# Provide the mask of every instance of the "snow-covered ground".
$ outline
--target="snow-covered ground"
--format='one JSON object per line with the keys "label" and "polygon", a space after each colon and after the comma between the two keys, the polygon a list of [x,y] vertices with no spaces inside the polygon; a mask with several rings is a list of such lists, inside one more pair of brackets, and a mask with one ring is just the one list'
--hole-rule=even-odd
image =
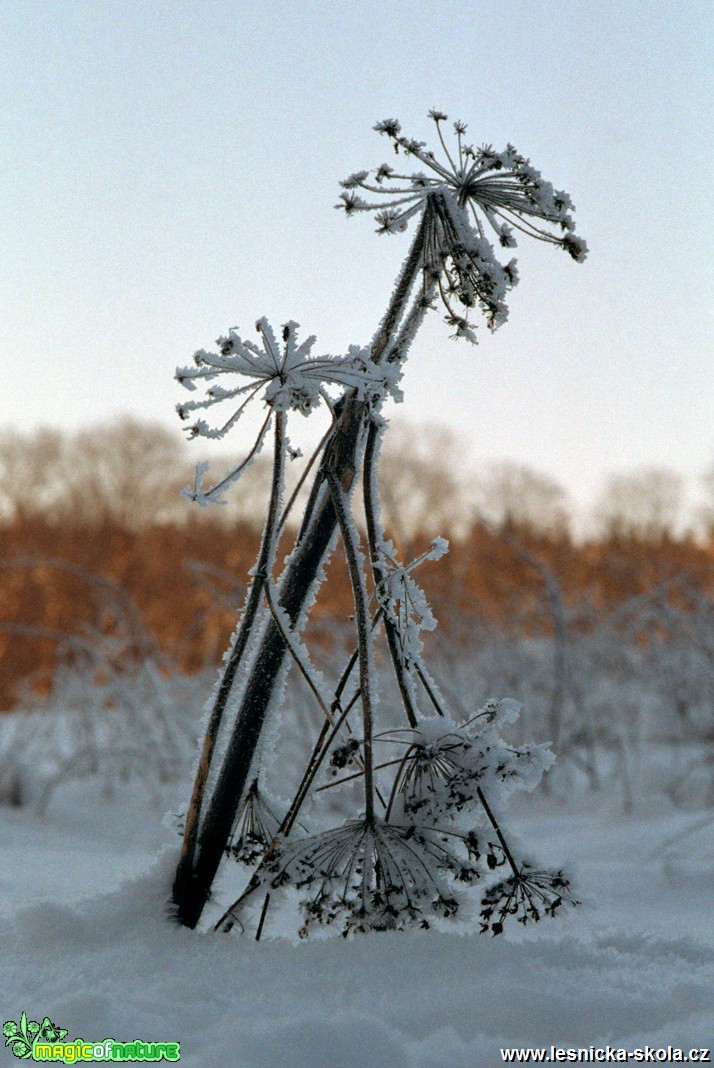
{"label": "snow-covered ground", "polygon": [[[600,797],[569,805],[542,797],[521,801],[508,822],[548,866],[566,863],[575,876],[582,907],[525,931],[518,928],[499,938],[433,931],[383,934],[300,943],[188,932],[167,921],[165,909],[176,852],[158,810],[134,793],[103,801],[91,786],[77,784],[58,793],[42,818],[27,809],[0,808],[0,986],[4,1019],[49,1017],[73,1038],[181,1042],[181,1062],[192,1068],[402,1068],[490,1068],[501,1063],[501,1046],[551,1046],[691,1047],[711,1045],[714,1034],[714,817],[674,810],[658,800],[627,817]],[[2,1063],[17,1063],[9,1050],[2,1050]]]}

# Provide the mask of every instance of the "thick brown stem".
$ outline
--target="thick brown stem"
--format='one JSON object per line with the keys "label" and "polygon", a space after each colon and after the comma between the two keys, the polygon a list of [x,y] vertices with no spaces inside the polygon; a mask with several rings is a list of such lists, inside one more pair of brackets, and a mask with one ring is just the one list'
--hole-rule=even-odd
{"label": "thick brown stem", "polygon": [[187,814],[181,854],[175,878],[173,893],[180,920],[182,915],[180,902],[190,897],[190,887],[193,877],[193,864],[198,837],[201,808],[219,729],[237,672],[244,655],[258,612],[265,581],[274,560],[279,533],[279,512],[284,470],[285,413],[276,413],[273,477],[268,512],[254,580],[250,589],[236,640],[227,663],[214,701],[204,739]]}

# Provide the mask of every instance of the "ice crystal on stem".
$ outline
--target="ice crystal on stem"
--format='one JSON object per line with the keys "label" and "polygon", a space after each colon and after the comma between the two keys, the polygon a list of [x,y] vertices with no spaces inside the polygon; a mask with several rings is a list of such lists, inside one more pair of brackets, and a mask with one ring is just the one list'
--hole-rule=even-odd
{"label": "ice crystal on stem", "polygon": [[436,622],[424,592],[412,577],[412,571],[426,559],[438,559],[446,550],[443,545],[448,546],[444,538],[435,540],[431,549],[406,566],[400,564],[395,547],[390,540],[382,540],[378,548],[378,558],[381,565],[382,581],[376,586],[376,599],[393,623],[398,640],[403,664],[408,667],[420,656],[423,646],[419,635],[422,630],[430,631],[436,628]]}
{"label": "ice crystal on stem", "polygon": [[495,727],[487,719],[475,735],[469,728],[471,723],[478,722],[483,713],[479,713],[469,725],[461,726],[443,716],[421,721],[418,729],[399,733],[390,739],[406,747],[394,784],[394,796],[401,799],[405,813],[412,817],[418,813],[422,819],[428,814],[431,819],[457,819],[461,813],[471,813],[484,790],[492,802],[502,803],[515,789],[532,790],[554,761],[553,755],[546,745],[510,746],[501,739]]}

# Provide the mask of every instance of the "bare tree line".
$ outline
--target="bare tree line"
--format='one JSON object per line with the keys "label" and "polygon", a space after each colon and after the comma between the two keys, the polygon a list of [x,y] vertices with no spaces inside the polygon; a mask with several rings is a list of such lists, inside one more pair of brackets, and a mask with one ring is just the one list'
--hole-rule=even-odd
{"label": "bare tree line", "polygon": [[[125,417],[110,423],[70,433],[43,427],[25,433],[6,428],[0,437],[0,525],[39,516],[56,524],[97,527],[110,522],[131,531],[168,523],[180,524],[206,517],[218,522],[260,522],[269,483],[268,466],[260,456],[245,476],[240,500],[202,513],[181,496],[181,489],[192,482],[195,466],[179,436],[160,424]],[[573,535],[574,507],[566,490],[551,476],[528,465],[509,461],[473,462],[463,441],[447,428],[397,424],[386,440],[380,473],[385,524],[404,545],[416,536],[446,533],[464,535],[476,515],[501,528],[545,535]],[[714,527],[714,464],[701,480],[704,503],[695,513],[686,507],[684,478],[667,467],[650,467],[609,475],[589,514],[588,536],[599,538],[633,538],[649,541],[695,533],[711,538]]]}

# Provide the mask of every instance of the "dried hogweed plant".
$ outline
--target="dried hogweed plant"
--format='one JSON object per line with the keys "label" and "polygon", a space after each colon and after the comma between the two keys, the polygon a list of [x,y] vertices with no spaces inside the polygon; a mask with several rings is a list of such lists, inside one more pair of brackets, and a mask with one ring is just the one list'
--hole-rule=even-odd
{"label": "dried hogweed plant", "polygon": [[[263,448],[273,428],[273,474],[262,541],[242,613],[206,712],[206,730],[183,828],[183,844],[173,890],[174,915],[187,927],[197,925],[223,857],[234,859],[243,869],[242,891],[214,925],[222,930],[254,928],[259,939],[272,906],[299,907],[301,937],[320,926],[348,933],[429,925],[456,916],[468,900],[463,888],[482,883],[480,927],[497,935],[510,915],[523,924],[554,913],[573,897],[564,873],[538,870],[514,855],[501,826],[501,813],[512,790],[533,788],[554,759],[547,746],[512,746],[500,734],[521,707],[511,699],[493,700],[464,723],[455,721],[425,663],[421,633],[437,625],[414,571],[449,550],[441,537],[418,559],[404,563],[381,526],[378,478],[380,446],[387,424],[382,412],[387,399],[402,400],[399,382],[410,345],[428,311],[440,304],[455,335],[475,342],[474,308],[494,330],[507,319],[506,295],[518,280],[515,260],[502,263],[488,237],[495,234],[499,248],[511,249],[520,233],[556,245],[581,262],[588,249],[573,232],[570,198],[554,188],[510,145],[502,152],[465,143],[466,124],[455,122],[451,148],[444,135],[445,114],[433,111],[441,156],[403,135],[396,119],[376,124],[405,165],[355,173],[344,182],[338,206],[349,214],[374,210],[380,233],[398,233],[414,219],[417,228],[383,318],[369,346],[338,355],[313,356],[314,337],[298,344],[297,324],[289,321],[278,338],[264,318],[257,322],[258,344],[232,329],[217,341],[217,352],[197,351],[193,366],[178,370],[178,381],[191,391],[206,385],[205,395],[178,406],[182,420],[221,405],[228,415],[217,429],[198,417],[190,426],[191,437],[222,437],[235,426],[250,401],[263,400],[265,419],[247,456],[213,486],[203,487],[206,465],[198,465],[195,484],[183,492],[203,506],[220,497]],[[354,602],[354,648],[335,687],[330,690],[311,659],[301,634],[337,540],[344,551]],[[321,715],[321,725],[291,800],[282,805],[270,797],[263,769],[271,757],[269,737],[284,697],[286,675],[291,662],[299,671]],[[307,417],[323,403],[332,421],[287,503],[283,505],[286,462],[296,456],[286,432],[295,412]],[[278,545],[297,493],[315,471],[295,545],[276,578]],[[383,640],[399,692],[398,708],[380,708],[374,644]],[[349,819],[337,824],[322,801],[338,790],[353,798],[356,785],[359,799]],[[366,523],[362,534],[354,521],[354,497],[360,485]],[[409,174],[410,159],[424,169]]]}

